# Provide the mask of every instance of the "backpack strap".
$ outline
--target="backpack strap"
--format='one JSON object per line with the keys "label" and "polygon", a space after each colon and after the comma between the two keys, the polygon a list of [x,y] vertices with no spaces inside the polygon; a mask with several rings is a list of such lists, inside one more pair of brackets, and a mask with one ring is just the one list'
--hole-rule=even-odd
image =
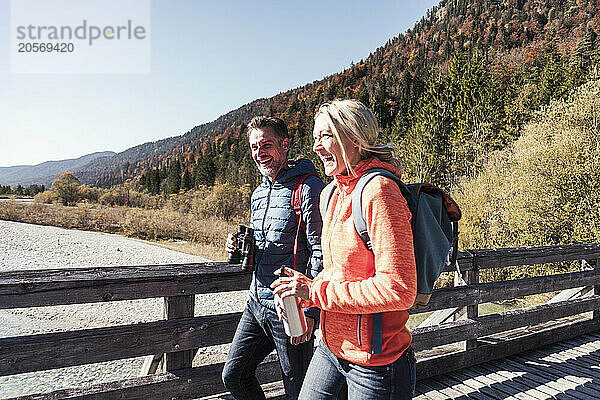
{"label": "backpack strap", "polygon": [[366,246],[368,250],[372,252],[372,243],[368,234],[367,225],[362,213],[362,195],[364,188],[368,182],[377,176],[380,175],[384,176],[393,180],[400,185],[402,185],[398,177],[388,170],[380,168],[376,168],[368,171],[360,177],[356,186],[352,193],[352,215],[355,228],[358,234]]}
{"label": "backpack strap", "polygon": [[298,238],[301,226],[304,226],[304,221],[302,220],[301,203],[302,205],[301,196],[304,181],[311,176],[318,176],[314,173],[310,173],[301,176],[296,182],[292,192],[291,203],[296,216],[297,228],[294,242],[293,257],[293,267],[296,271],[296,260],[298,244]]}
{"label": "backpack strap", "polygon": [[373,314],[373,322],[372,345],[372,354],[382,354],[383,329],[383,312]]}
{"label": "backpack strap", "polygon": [[322,191],[322,199],[320,205],[320,209],[322,218],[324,219],[332,196],[336,188],[335,181],[333,181],[326,185],[325,187]]}

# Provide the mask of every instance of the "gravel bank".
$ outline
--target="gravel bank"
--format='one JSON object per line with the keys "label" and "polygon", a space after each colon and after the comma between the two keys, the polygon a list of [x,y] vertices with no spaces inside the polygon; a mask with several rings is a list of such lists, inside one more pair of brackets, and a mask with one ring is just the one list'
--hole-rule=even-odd
{"label": "gravel bank", "polygon": [[[0,271],[54,268],[73,268],[87,266],[136,265],[163,263],[183,263],[207,261],[200,257],[177,252],[163,248],[149,242],[110,234],[70,230],[60,228],[19,223],[0,220]],[[152,321],[162,319],[162,299],[148,299],[92,304],[58,306],[0,311],[0,337],[4,337]],[[104,382],[136,376],[143,362],[142,358],[138,358],[41,372],[0,377],[0,399],[88,384]],[[196,315],[242,311],[247,295],[246,291],[196,296]],[[200,351],[195,360],[195,364],[216,362],[222,360],[227,350],[226,346],[216,346]]]}

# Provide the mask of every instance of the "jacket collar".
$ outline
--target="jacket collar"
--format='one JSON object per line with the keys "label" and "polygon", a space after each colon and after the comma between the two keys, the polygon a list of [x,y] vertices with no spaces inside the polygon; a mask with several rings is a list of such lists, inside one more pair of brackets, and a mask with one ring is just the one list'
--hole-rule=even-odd
{"label": "jacket collar", "polygon": [[390,171],[400,178],[401,174],[401,169],[375,158],[369,158],[360,161],[354,168],[355,175],[350,174],[344,175],[341,174],[334,177],[336,184],[340,190],[347,194],[351,193],[362,175],[363,175],[368,171],[375,168],[382,168]]}
{"label": "jacket collar", "polygon": [[[311,161],[305,158],[300,158],[298,159],[292,159],[288,160],[286,168],[282,168],[278,173],[273,182],[273,184],[277,183],[282,184],[289,181],[294,181],[300,176],[305,175],[311,173],[317,174],[316,169]],[[268,177],[264,176],[262,178],[262,184],[266,186],[270,186],[271,182],[269,181]]]}

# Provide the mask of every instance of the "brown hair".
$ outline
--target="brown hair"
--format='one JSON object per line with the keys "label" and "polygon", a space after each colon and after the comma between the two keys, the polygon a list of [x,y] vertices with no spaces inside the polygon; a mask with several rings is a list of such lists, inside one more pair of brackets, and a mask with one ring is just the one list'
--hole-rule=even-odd
{"label": "brown hair", "polygon": [[286,123],[281,119],[276,117],[268,116],[256,116],[247,124],[247,129],[248,135],[254,129],[262,129],[266,127],[270,127],[279,139],[282,141],[285,139],[289,139],[288,129]]}

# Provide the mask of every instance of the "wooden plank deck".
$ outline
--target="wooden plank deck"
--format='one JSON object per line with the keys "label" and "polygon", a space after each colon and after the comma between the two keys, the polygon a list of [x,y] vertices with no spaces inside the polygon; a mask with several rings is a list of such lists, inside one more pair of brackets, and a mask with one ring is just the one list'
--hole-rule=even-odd
{"label": "wooden plank deck", "polygon": [[415,399],[420,400],[474,399],[489,400],[534,400],[553,399],[596,400],[600,399],[600,332],[598,332],[501,359],[443,375],[437,376],[418,382]]}
{"label": "wooden plank deck", "polygon": [[[571,400],[600,400],[600,332],[598,332],[501,359],[419,381],[416,389],[415,400],[446,400],[450,399],[463,400],[473,399],[480,400],[543,400],[548,399]],[[282,382],[263,385],[268,399],[284,399]],[[223,399],[232,400],[228,393],[215,396],[211,396],[210,400]]]}

